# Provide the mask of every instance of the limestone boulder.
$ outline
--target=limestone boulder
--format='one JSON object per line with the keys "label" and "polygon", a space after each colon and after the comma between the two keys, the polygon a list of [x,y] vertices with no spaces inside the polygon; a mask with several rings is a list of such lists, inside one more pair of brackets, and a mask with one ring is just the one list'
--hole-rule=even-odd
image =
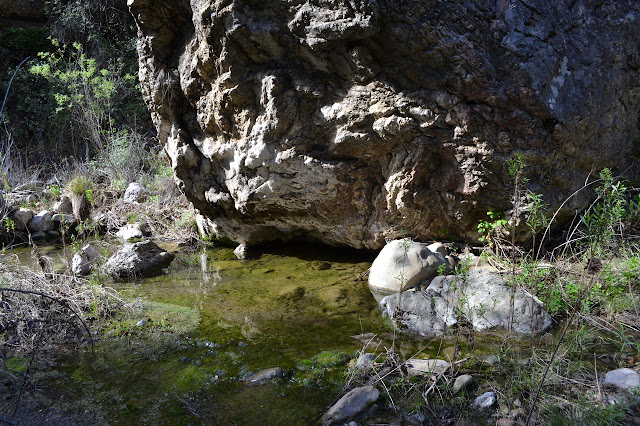
{"label": "limestone boulder", "polygon": [[136,182],[131,182],[128,186],[123,196],[123,201],[127,203],[137,203],[145,201],[148,195],[148,191],[145,187],[140,184]]}
{"label": "limestone boulder", "polygon": [[413,287],[426,279],[435,277],[441,265],[444,265],[445,271],[450,272],[450,267],[445,256],[446,252],[441,244],[426,245],[407,238],[388,242],[380,252],[372,264],[369,274],[368,283],[372,291],[383,293],[396,293]]}
{"label": "limestone boulder", "polygon": [[304,239],[358,248],[379,249],[403,232],[424,241],[446,236],[450,240],[477,240],[477,222],[487,219],[486,211],[510,211],[513,190],[507,162],[517,153],[524,155],[527,188],[541,195],[558,222],[569,220],[596,197],[590,187],[581,190],[586,178],[606,166],[623,172],[638,152],[640,92],[640,4],[636,1],[559,0],[555,1],[326,0],[266,1],[234,0],[128,0],[139,29],[139,74],[144,97],[181,189],[203,217],[202,229],[250,246],[271,240]]}
{"label": "limestone boulder", "polygon": [[387,296],[381,300],[380,305],[384,313],[401,325],[404,330],[426,336],[442,335],[454,326],[470,323],[475,331],[506,330],[510,329],[517,333],[525,335],[538,334],[547,330],[552,326],[552,320],[540,301],[517,287],[513,302],[513,315],[511,315],[511,290],[507,282],[500,276],[485,270],[473,270],[465,277],[451,275],[435,277],[425,291],[408,291]]}
{"label": "limestone boulder", "polygon": [[166,269],[176,256],[168,252],[153,242],[148,240],[130,244],[126,244],[111,257],[107,261],[103,266],[104,273],[110,276],[115,280],[123,280],[134,279],[138,277],[149,277],[162,274],[164,269]]}

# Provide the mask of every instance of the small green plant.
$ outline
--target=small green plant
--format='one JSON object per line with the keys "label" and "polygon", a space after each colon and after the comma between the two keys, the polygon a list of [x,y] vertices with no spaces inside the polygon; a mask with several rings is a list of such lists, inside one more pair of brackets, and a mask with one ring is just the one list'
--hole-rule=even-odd
{"label": "small green plant", "polygon": [[76,175],[67,183],[67,188],[71,195],[82,196],[86,196],[87,191],[92,191],[92,183],[90,178],[84,175]]}
{"label": "small green plant", "polygon": [[58,200],[61,196],[62,191],[60,185],[51,185],[49,188],[49,193],[51,200]]}
{"label": "small green plant", "polygon": [[1,226],[8,232],[15,232],[15,222],[11,219],[6,216],[2,218],[1,222]]}
{"label": "small green plant", "polygon": [[488,211],[487,214],[491,220],[481,220],[478,225],[477,229],[481,236],[478,241],[489,243],[491,246],[494,242],[494,240],[497,236],[497,231],[504,229],[508,222],[508,220],[503,217],[503,213],[498,211]]}

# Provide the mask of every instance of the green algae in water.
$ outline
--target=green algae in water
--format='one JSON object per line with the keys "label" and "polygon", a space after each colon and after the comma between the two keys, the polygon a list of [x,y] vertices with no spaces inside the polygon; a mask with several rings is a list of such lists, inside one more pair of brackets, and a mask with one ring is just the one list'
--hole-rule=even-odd
{"label": "green algae in water", "polygon": [[[121,337],[101,342],[94,357],[88,352],[62,360],[58,372],[73,386],[62,391],[66,400],[102,411],[111,424],[221,424],[305,424],[318,418],[337,395],[345,381],[346,360],[363,346],[351,336],[367,332],[388,331],[382,321],[375,301],[361,277],[370,266],[370,258],[357,253],[307,246],[292,246],[275,253],[263,253],[254,260],[238,261],[230,257],[231,249],[210,249],[196,254],[180,254],[166,275],[133,283],[117,284],[117,289],[129,296],[146,298],[146,311],[133,315],[120,326],[114,325],[112,335]],[[289,371],[289,379],[260,386],[249,386],[243,381],[258,370],[279,365]],[[319,364],[312,376],[298,369],[306,360]],[[339,354],[339,364],[324,365],[328,354]],[[135,325],[141,318],[150,320],[142,328]],[[162,321],[172,330],[163,330]]]}

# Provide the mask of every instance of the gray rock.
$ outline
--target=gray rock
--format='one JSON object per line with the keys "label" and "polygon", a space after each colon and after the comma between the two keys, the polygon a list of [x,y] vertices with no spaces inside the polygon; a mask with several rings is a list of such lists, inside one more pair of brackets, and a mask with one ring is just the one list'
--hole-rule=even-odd
{"label": "gray rock", "polygon": [[59,225],[69,224],[73,224],[76,220],[74,216],[71,214],[67,214],[57,213],[52,216],[51,220],[55,223]]}
{"label": "gray rock", "polygon": [[468,374],[464,374],[457,377],[452,387],[452,391],[454,394],[467,389],[471,386],[472,386],[474,380],[472,376]]}
{"label": "gray rock", "polygon": [[639,373],[628,368],[622,368],[607,372],[604,379],[603,384],[606,387],[612,387],[619,390],[630,392],[637,388],[640,390],[640,377]]}
{"label": "gray rock", "polygon": [[88,259],[85,253],[79,252],[73,256],[71,266],[73,274],[82,276],[89,275],[91,271],[92,267],[91,263]]}
{"label": "gray rock", "polygon": [[25,208],[20,208],[14,212],[12,218],[15,224],[15,229],[18,231],[22,231],[26,230],[29,223],[32,219],[34,215],[33,211]]}
{"label": "gray rock", "polygon": [[150,241],[143,241],[131,244],[127,244],[117,251],[103,266],[103,272],[116,280],[134,279],[137,277],[147,277],[159,275],[167,268],[175,256]]}
{"label": "gray rock", "polygon": [[[640,104],[640,4],[635,0],[600,1],[502,1],[494,2],[414,0],[230,1],[198,0],[128,0],[139,29],[140,78],[143,94],[181,189],[218,234],[251,246],[262,242],[304,238],[358,248],[378,249],[403,232],[426,241],[445,233],[450,240],[477,240],[477,223],[490,211],[510,209],[513,184],[504,164],[518,151],[527,159],[528,188],[540,193],[559,223],[570,220],[596,196],[591,190],[577,191],[593,171],[608,167],[625,171],[636,155]],[[525,225],[517,235],[528,238]]]}
{"label": "gray rock", "polygon": [[53,211],[60,213],[72,215],[73,211],[71,199],[67,196],[61,196],[60,201],[56,202],[53,207]]}
{"label": "gray rock", "polygon": [[257,372],[250,376],[246,381],[247,383],[254,384],[261,384],[269,381],[273,379],[282,378],[286,376],[286,371],[281,367],[272,367]]}
{"label": "gray rock", "polygon": [[93,245],[87,244],[82,248],[80,252],[76,253],[72,259],[72,272],[76,275],[80,275],[82,276],[90,274],[91,270],[92,270],[94,261],[100,256],[98,252]]}
{"label": "gray rock", "polygon": [[[473,270],[465,278],[454,276],[440,276],[433,279],[425,291],[409,291],[384,297],[379,304],[384,314],[390,317],[395,316],[395,320],[400,323],[409,331],[426,336],[439,335],[458,323],[460,314],[473,325],[474,330],[481,331],[508,329],[510,317],[510,291],[505,280],[497,275],[485,270]],[[552,324],[551,318],[539,301],[520,289],[515,290],[512,329],[516,333],[528,335],[541,333],[549,329]]]}
{"label": "gray rock", "polygon": [[408,376],[430,376],[434,374],[440,374],[452,365],[448,362],[443,360],[435,359],[409,359],[405,364]]}
{"label": "gray rock", "polygon": [[472,404],[476,408],[481,410],[490,408],[494,406],[497,401],[496,396],[494,392],[485,392],[485,393],[476,398]]}
{"label": "gray rock", "polygon": [[42,232],[46,232],[53,229],[52,215],[50,211],[43,210],[34,216],[29,223],[30,231],[35,233]]}
{"label": "gray rock", "polygon": [[137,222],[132,224],[128,224],[119,229],[116,233],[116,236],[125,241],[129,240],[136,239],[144,238],[145,236],[149,236],[150,232],[143,224]]}
{"label": "gray rock", "polygon": [[131,182],[128,186],[125,192],[123,197],[123,201],[129,203],[137,203],[145,201],[148,194],[148,191],[140,184],[136,182]]}
{"label": "gray rock", "polygon": [[426,416],[422,413],[418,412],[413,414],[407,415],[405,416],[405,420],[407,424],[415,426],[421,426],[425,424],[426,420]]}
{"label": "gray rock", "polygon": [[[384,293],[395,293],[413,287],[425,279],[435,277],[441,264],[446,264],[445,256],[441,253],[444,247],[433,245],[429,246],[407,239],[390,241],[380,252],[374,261],[371,267],[368,280],[369,286],[373,291]],[[431,251],[430,247],[440,251]]]}
{"label": "gray rock", "polygon": [[140,320],[136,323],[136,327],[142,327],[147,324],[147,320],[146,319],[142,319]]}
{"label": "gray rock", "polygon": [[373,386],[365,386],[354,388],[337,401],[321,418],[321,422],[325,425],[341,424],[350,420],[369,409],[380,397],[380,392]]}

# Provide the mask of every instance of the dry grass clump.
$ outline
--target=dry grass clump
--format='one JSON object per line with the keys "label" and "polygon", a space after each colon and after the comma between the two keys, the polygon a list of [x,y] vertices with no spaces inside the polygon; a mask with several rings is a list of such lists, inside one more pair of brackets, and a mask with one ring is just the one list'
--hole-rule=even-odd
{"label": "dry grass clump", "polygon": [[87,281],[71,276],[56,274],[35,272],[21,266],[3,262],[0,266],[0,354],[4,356],[10,352],[30,352],[36,348],[45,349],[62,344],[92,342],[90,328],[91,322],[108,317],[117,310],[123,307],[124,303],[113,289],[91,284]]}

